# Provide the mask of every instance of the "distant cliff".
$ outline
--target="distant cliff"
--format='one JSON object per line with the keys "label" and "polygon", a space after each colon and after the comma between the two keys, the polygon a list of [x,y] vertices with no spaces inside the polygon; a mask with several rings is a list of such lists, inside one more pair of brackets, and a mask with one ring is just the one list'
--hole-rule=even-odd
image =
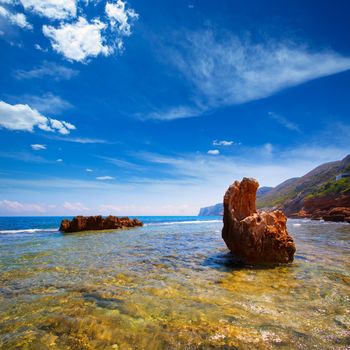
{"label": "distant cliff", "polygon": [[[223,203],[219,203],[212,206],[205,207],[200,209],[198,216],[222,216],[223,214]],[[267,193],[273,189],[273,187],[268,187],[264,186],[266,187],[260,187],[257,192],[257,198]]]}
{"label": "distant cliff", "polygon": [[222,216],[223,214],[223,205],[222,203],[218,203],[218,204],[212,206],[201,208],[200,209],[198,216]]}

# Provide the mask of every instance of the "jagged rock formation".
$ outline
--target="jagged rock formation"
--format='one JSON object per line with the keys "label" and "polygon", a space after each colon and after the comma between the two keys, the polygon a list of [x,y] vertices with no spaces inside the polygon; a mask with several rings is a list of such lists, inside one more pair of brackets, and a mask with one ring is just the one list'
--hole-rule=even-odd
{"label": "jagged rock formation", "polygon": [[105,218],[101,216],[91,216],[87,217],[81,216],[77,216],[70,220],[66,219],[62,221],[59,230],[63,232],[69,233],[73,232],[88,231],[103,230],[118,229],[129,228],[143,225],[143,223],[136,219],[131,219],[127,217],[123,217],[119,218],[114,216],[109,216]]}
{"label": "jagged rock formation", "polygon": [[293,239],[288,233],[286,227],[287,218],[282,211],[264,212],[258,213],[256,207],[256,194],[259,184],[255,179],[244,178],[241,182],[235,181],[228,189],[224,197],[224,224],[222,232],[222,236],[228,248],[247,264],[263,264],[286,263],[293,261],[295,250],[295,245]]}
{"label": "jagged rock formation", "polygon": [[[200,210],[198,216],[222,216],[224,208],[223,209],[223,204],[222,202],[211,206],[200,208]],[[265,195],[272,190],[273,190],[273,187],[272,187],[262,186],[264,187],[259,187],[257,191],[257,199],[262,196]]]}

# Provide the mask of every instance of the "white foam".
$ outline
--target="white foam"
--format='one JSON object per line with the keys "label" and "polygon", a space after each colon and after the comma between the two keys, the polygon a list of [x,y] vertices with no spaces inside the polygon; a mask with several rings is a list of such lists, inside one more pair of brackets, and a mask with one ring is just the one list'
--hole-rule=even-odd
{"label": "white foam", "polygon": [[59,230],[56,228],[43,229],[37,228],[33,228],[35,229],[28,229],[10,230],[0,230],[0,234],[7,234],[24,233],[28,233],[45,232],[56,232]]}

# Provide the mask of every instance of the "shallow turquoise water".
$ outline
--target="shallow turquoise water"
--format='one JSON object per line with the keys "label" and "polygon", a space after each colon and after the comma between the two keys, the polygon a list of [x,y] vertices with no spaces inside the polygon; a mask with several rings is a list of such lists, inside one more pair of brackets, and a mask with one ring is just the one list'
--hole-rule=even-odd
{"label": "shallow turquoise water", "polygon": [[64,235],[52,229],[56,229],[61,218],[24,218],[20,220],[0,218],[0,347],[4,349],[233,349],[350,349],[350,225],[296,220],[289,220],[288,227],[298,246],[294,264],[268,269],[258,269],[233,265],[221,237],[221,218],[156,217],[143,219],[147,224],[142,228],[113,232],[94,232]]}

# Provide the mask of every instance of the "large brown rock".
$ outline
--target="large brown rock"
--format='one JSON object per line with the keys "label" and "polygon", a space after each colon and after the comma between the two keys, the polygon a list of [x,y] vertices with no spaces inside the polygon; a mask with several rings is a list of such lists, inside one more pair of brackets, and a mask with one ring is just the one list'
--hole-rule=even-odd
{"label": "large brown rock", "polygon": [[332,207],[334,208],[324,209],[317,209],[313,208],[312,210],[308,211],[304,209],[303,209],[297,213],[291,214],[290,217],[295,218],[310,218],[313,220],[320,220],[338,222],[346,222],[350,223],[350,207]]}
{"label": "large brown rock", "polygon": [[258,182],[254,179],[244,178],[241,182],[235,181],[228,189],[224,197],[224,224],[222,232],[222,236],[228,248],[243,261],[248,264],[265,264],[288,263],[293,261],[295,250],[295,245],[293,239],[288,233],[286,227],[287,218],[282,211],[264,212],[258,213],[256,209],[256,192],[259,186]]}
{"label": "large brown rock", "polygon": [[130,219],[127,217],[123,217],[119,218],[114,216],[109,216],[105,218],[101,216],[91,216],[87,217],[81,216],[77,216],[70,220],[66,219],[62,220],[60,227],[60,231],[65,232],[71,232],[88,231],[118,229],[128,228],[137,226],[141,226],[144,224],[136,219]]}
{"label": "large brown rock", "polygon": [[330,210],[325,214],[321,217],[326,221],[341,222],[350,222],[350,208],[348,207],[337,207]]}

